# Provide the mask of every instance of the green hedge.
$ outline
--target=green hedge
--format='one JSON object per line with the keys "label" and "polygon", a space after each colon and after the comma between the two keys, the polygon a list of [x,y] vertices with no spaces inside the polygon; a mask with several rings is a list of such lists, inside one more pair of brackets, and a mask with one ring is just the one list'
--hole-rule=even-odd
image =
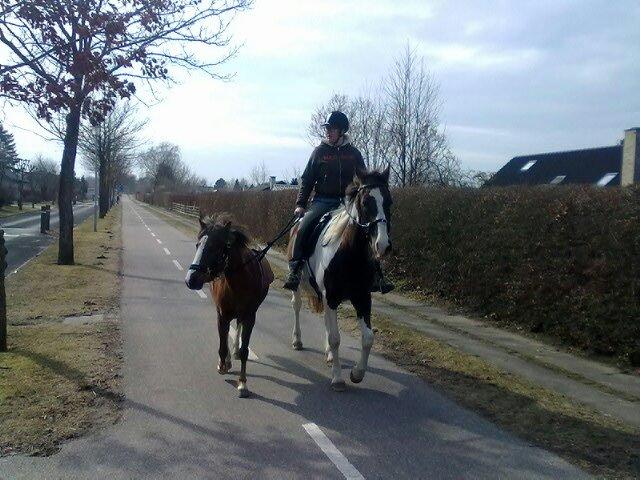
{"label": "green hedge", "polygon": [[[394,251],[386,263],[388,273],[405,287],[433,294],[497,321],[552,335],[567,344],[591,352],[624,358],[639,346],[640,332],[640,282],[640,189],[552,188],[518,188],[502,189],[406,189],[393,191],[392,236]],[[199,205],[203,212],[229,211],[257,237],[266,240],[286,224],[292,213],[296,191],[277,192],[221,192],[194,197],[174,196],[171,200]]]}

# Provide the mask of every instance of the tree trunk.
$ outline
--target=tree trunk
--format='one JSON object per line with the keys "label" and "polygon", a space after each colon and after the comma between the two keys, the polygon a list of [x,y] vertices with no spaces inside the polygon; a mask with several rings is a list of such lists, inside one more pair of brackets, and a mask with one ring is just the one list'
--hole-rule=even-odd
{"label": "tree trunk", "polygon": [[100,163],[99,172],[99,214],[100,218],[104,218],[107,213],[109,209],[109,191],[108,186],[107,169],[104,161]]}
{"label": "tree trunk", "polygon": [[82,102],[78,102],[68,113],[66,119],[66,128],[64,142],[64,147],[61,165],[58,196],[59,222],[60,233],[59,240],[59,245],[58,264],[63,265],[74,265],[73,235],[73,207],[72,207],[74,184],[74,169],[77,150]]}

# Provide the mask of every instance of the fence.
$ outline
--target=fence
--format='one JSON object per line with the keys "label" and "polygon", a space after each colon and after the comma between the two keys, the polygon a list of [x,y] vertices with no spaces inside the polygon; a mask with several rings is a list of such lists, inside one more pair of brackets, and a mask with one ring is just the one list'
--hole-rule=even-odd
{"label": "fence", "polygon": [[175,202],[172,202],[172,210],[185,215],[195,217],[199,217],[200,213],[200,209],[194,205],[188,205]]}

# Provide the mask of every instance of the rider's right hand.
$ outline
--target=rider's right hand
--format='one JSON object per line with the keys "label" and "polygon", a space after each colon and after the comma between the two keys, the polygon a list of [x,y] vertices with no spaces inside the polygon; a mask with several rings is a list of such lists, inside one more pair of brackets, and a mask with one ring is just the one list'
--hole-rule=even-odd
{"label": "rider's right hand", "polygon": [[305,208],[301,207],[297,207],[294,211],[294,215],[299,216],[297,217],[302,217],[305,213]]}

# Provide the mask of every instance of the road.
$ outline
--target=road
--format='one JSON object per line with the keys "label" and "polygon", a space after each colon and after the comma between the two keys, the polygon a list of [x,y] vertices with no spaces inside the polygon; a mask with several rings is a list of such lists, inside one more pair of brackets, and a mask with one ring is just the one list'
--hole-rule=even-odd
{"label": "road", "polygon": [[[17,215],[0,219],[0,229],[4,230],[5,243],[8,253],[6,257],[8,266],[5,271],[5,277],[10,275],[52,243],[56,237],[40,233],[40,212]],[[80,204],[74,205],[74,225],[77,225],[93,214],[93,204],[86,203]],[[51,210],[50,226],[52,230],[58,228],[59,218],[57,210]]]}
{"label": "road", "polygon": [[[290,349],[291,311],[288,297],[273,288],[259,312],[251,346],[255,359],[248,364],[248,385],[254,395],[248,399],[238,399],[235,385],[236,375],[219,376],[216,371],[217,334],[209,292],[203,297],[185,287],[183,267],[190,265],[195,249],[194,241],[128,198],[124,200],[123,224],[123,287],[121,303],[121,325],[124,351],[123,386],[126,397],[122,421],[101,432],[66,444],[60,453],[50,458],[11,457],[0,459],[0,478],[76,479],[101,478],[111,479],[363,479],[539,479],[588,478],[588,476],[549,452],[528,445],[444,397],[420,379],[372,353],[369,372],[360,385],[349,384],[346,392],[338,393],[329,390],[329,373],[322,351],[324,328],[321,318],[304,311],[302,321],[304,352]],[[343,334],[341,350],[346,376],[358,353],[359,341]],[[237,373],[238,360],[232,370]]]}

